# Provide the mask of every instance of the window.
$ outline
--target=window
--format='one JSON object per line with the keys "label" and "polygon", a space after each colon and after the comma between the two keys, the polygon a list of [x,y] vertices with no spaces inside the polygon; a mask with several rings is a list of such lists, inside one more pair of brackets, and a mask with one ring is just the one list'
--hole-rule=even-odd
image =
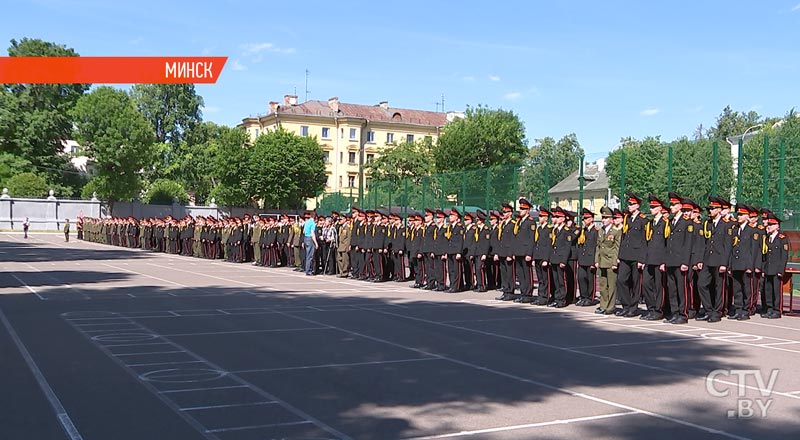
{"label": "window", "polygon": [[330,186],[330,175],[326,175],[326,177],[325,186],[328,187]]}
{"label": "window", "polygon": [[348,155],[348,163],[352,165],[355,165],[356,163],[356,153],[354,152],[349,152]]}
{"label": "window", "polygon": [[367,154],[366,157],[366,163],[370,163],[372,162],[374,158],[374,154]]}
{"label": "window", "polygon": [[356,132],[357,132],[355,128],[350,128],[349,135],[349,139],[351,140],[355,140],[356,138]]}
{"label": "window", "polygon": [[339,176],[339,187],[342,187],[343,179],[343,177],[341,176]]}
{"label": "window", "polygon": [[414,135],[412,134],[408,134],[406,137],[406,141],[410,143],[413,143],[414,141]]}
{"label": "window", "polygon": [[330,152],[328,151],[324,151],[324,156],[323,154],[324,162],[326,163],[330,163]]}
{"label": "window", "polygon": [[330,138],[330,128],[326,127],[323,127],[322,130],[322,138],[326,138],[326,139]]}
{"label": "window", "polygon": [[393,143],[394,141],[394,134],[392,133],[387,133],[386,143],[389,144]]}
{"label": "window", "polygon": [[341,128],[340,131],[341,133],[340,138],[343,139],[344,139],[344,128]]}
{"label": "window", "polygon": [[343,163],[343,152],[340,152],[340,163]]}
{"label": "window", "polygon": [[367,134],[367,142],[374,142],[375,134],[373,131],[369,131]]}
{"label": "window", "polygon": [[309,127],[307,126],[301,126],[301,136],[306,137],[308,136],[309,132]]}
{"label": "window", "polygon": [[356,186],[355,183],[355,176],[351,175],[349,176],[348,177],[348,187],[350,187],[351,188]]}
{"label": "window", "polygon": [[259,129],[255,129],[255,137],[258,137],[260,133],[260,130]]}

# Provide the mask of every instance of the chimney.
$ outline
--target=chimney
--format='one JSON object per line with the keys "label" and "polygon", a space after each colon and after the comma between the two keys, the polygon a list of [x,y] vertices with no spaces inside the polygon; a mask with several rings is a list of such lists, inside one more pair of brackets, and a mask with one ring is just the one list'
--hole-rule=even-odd
{"label": "chimney", "polygon": [[339,111],[339,101],[338,97],[333,97],[328,99],[328,105],[330,108],[334,113],[338,113]]}
{"label": "chimney", "polygon": [[596,160],[597,169],[598,167],[598,172],[602,172],[605,168],[606,160],[603,158]]}
{"label": "chimney", "polygon": [[297,96],[295,95],[285,95],[284,98],[284,105],[288,107],[288,106],[292,106],[297,105]]}
{"label": "chimney", "polygon": [[379,107],[383,109],[383,110],[387,110],[388,108],[388,101],[382,101],[379,103]]}
{"label": "chimney", "polygon": [[274,101],[270,101],[269,104],[269,112],[270,114],[274,113],[278,113],[277,112],[279,108],[279,103]]}

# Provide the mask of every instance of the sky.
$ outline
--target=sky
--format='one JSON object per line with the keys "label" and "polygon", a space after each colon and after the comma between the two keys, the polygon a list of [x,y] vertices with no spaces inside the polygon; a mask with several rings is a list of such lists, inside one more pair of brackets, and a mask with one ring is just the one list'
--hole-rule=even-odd
{"label": "sky", "polygon": [[234,126],[247,116],[268,113],[268,101],[282,101],[285,94],[297,94],[300,101],[338,97],[342,102],[372,105],[388,100],[390,107],[437,110],[457,110],[480,105],[514,111],[525,124],[527,141],[575,133],[591,162],[617,147],[622,137],[660,136],[667,141],[692,134],[699,125],[710,127],[727,104],[737,111],[756,111],[763,116],[781,116],[800,103],[800,60],[795,29],[800,28],[800,0],[751,2],[747,1],[538,1],[342,1],[264,2],[225,0],[204,3],[195,1],[19,0],[5,6],[0,22],[0,45],[7,47],[10,39],[37,38],[65,45],[86,56],[228,56],[228,61],[216,84],[195,87],[205,100],[204,120]]}

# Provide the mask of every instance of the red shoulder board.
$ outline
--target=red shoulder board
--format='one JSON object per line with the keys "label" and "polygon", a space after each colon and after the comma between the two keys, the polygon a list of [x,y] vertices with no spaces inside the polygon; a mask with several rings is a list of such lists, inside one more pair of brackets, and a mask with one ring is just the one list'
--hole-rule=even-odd
{"label": "red shoulder board", "polygon": [[760,224],[756,227],[759,229],[763,230],[766,228],[762,225]]}
{"label": "red shoulder board", "polygon": [[639,214],[640,218],[645,218],[646,220],[646,215],[642,213]]}
{"label": "red shoulder board", "polygon": [[780,239],[786,238],[786,235],[782,233],[781,232],[778,236],[778,238],[782,238]]}

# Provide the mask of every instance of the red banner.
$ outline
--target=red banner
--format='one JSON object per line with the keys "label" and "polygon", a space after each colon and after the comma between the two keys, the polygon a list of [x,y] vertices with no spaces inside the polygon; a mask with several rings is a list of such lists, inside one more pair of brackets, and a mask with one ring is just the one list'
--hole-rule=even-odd
{"label": "red banner", "polygon": [[0,83],[56,83],[129,84],[201,83],[212,84],[216,82],[228,57],[83,57],[0,57]]}

